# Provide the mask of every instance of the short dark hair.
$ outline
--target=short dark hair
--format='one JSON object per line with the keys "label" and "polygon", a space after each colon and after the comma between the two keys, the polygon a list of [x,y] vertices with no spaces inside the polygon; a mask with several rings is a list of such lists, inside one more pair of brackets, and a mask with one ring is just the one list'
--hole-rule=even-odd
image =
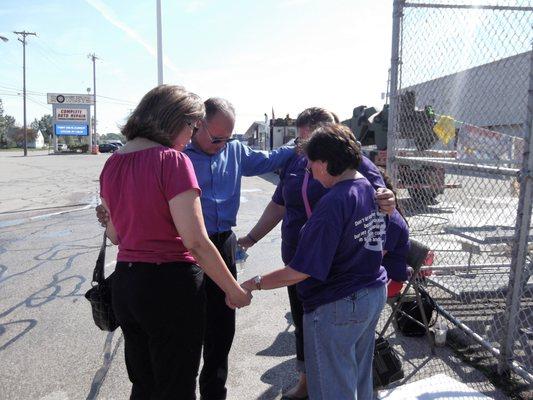
{"label": "short dark hair", "polygon": [[235,110],[232,104],[228,100],[221,98],[214,97],[207,99],[204,103],[206,111],[206,115],[205,117],[208,122],[212,117],[219,112],[224,114],[230,118],[235,119]]}
{"label": "short dark hair", "polygon": [[323,108],[317,107],[310,107],[301,112],[298,116],[296,120],[296,127],[299,128],[303,127],[308,126],[313,130],[317,127],[322,124],[333,123],[339,123],[339,119],[336,114],[327,110]]}
{"label": "short dark hair", "polygon": [[327,171],[331,176],[338,176],[348,169],[358,169],[362,159],[361,148],[353,134],[349,128],[341,124],[330,124],[318,127],[314,132],[312,138],[304,145],[304,150],[309,160],[314,161],[320,160],[328,162]]}
{"label": "short dark hair", "polygon": [[146,93],[128,119],[121,131],[128,141],[138,137],[143,137],[166,146],[171,147],[176,138],[187,123],[195,122],[205,116],[205,109],[200,97],[180,86],[174,85],[159,85]]}

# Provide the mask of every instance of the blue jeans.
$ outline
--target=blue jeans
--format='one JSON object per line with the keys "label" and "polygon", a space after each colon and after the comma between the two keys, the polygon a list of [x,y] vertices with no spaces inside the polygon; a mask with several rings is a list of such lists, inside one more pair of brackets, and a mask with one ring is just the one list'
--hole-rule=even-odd
{"label": "blue jeans", "polygon": [[308,392],[311,400],[368,400],[373,398],[372,364],[375,338],[375,329],[386,300],[386,287],[384,286],[360,289],[351,295],[337,301],[320,306],[312,312],[304,314],[305,360],[307,375]]}

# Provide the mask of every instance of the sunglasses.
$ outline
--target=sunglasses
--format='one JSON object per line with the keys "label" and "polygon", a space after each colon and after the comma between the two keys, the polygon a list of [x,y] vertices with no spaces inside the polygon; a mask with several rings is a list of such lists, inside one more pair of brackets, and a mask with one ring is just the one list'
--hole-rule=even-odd
{"label": "sunglasses", "polygon": [[214,137],[211,133],[207,125],[207,123],[204,119],[203,124],[205,129],[208,135],[211,142],[211,144],[215,144],[226,143],[236,140],[236,138],[230,137],[231,138],[226,138]]}
{"label": "sunglasses", "polygon": [[197,125],[197,121],[192,122],[190,121],[186,122],[186,123],[191,129],[193,134],[195,134],[198,130],[199,129]]}

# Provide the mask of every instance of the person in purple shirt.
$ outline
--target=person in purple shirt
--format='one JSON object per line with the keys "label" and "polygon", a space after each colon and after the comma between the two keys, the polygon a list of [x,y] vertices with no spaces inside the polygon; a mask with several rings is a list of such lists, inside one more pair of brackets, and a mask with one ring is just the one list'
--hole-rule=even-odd
{"label": "person in purple shirt", "polygon": [[[245,237],[241,237],[237,242],[242,246],[247,248],[252,246],[269,232],[282,220],[282,260],[286,266],[291,261],[295,254],[298,245],[300,231],[308,219],[304,198],[302,190],[308,161],[306,156],[300,151],[289,160],[280,174],[280,181],[270,202],[257,223]],[[307,390],[305,368],[303,322],[303,308],[297,292],[296,285],[289,285],[288,290],[291,312],[295,328],[297,368],[300,375],[297,385],[285,394],[283,399],[307,399]],[[372,185],[377,191],[376,200],[381,209],[386,212],[393,212],[395,205],[394,194],[389,190],[385,189],[385,184],[377,167],[363,155],[358,171],[369,180]],[[309,139],[313,130],[322,124],[326,124],[339,122],[336,115],[322,108],[314,107],[307,109],[300,113],[296,121],[298,132],[298,138],[300,142]],[[310,177],[305,195],[312,211],[318,202],[328,191],[319,181]]]}
{"label": "person in purple shirt", "polygon": [[[403,287],[403,283],[411,276],[412,270],[407,264],[407,256],[409,249],[409,228],[406,220],[400,207],[398,206],[390,216],[387,228],[386,240],[382,264],[386,269],[389,280],[387,288],[387,297],[393,299],[397,296]],[[379,168],[386,186],[389,189],[396,195],[393,186],[392,181],[383,169]]]}
{"label": "person in purple shirt", "polygon": [[330,190],[316,204],[312,214],[301,230],[295,253],[287,266],[263,276],[257,276],[243,283],[243,287],[248,290],[272,289],[295,284],[304,308],[303,321],[306,371],[308,378],[307,387],[311,400],[371,399],[373,395],[372,366],[374,343],[374,332],[382,309],[385,303],[387,274],[381,265],[388,217],[376,208],[375,197],[376,191],[365,177],[358,171],[362,158],[360,146],[348,127],[340,124],[330,124],[318,128],[305,147],[313,177]]}

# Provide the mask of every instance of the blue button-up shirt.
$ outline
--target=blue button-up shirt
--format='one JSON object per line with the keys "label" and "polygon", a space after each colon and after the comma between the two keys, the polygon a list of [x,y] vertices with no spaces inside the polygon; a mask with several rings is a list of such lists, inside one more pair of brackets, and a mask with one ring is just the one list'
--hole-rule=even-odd
{"label": "blue button-up shirt", "polygon": [[209,235],[230,230],[236,223],[236,218],[240,203],[241,181],[241,176],[253,176],[270,172],[283,167],[288,160],[294,155],[294,147],[285,146],[271,152],[254,150],[238,141],[232,141],[216,154],[212,155],[206,154],[191,142],[184,150],[191,160],[202,192],[201,198],[202,210],[206,228]]}

